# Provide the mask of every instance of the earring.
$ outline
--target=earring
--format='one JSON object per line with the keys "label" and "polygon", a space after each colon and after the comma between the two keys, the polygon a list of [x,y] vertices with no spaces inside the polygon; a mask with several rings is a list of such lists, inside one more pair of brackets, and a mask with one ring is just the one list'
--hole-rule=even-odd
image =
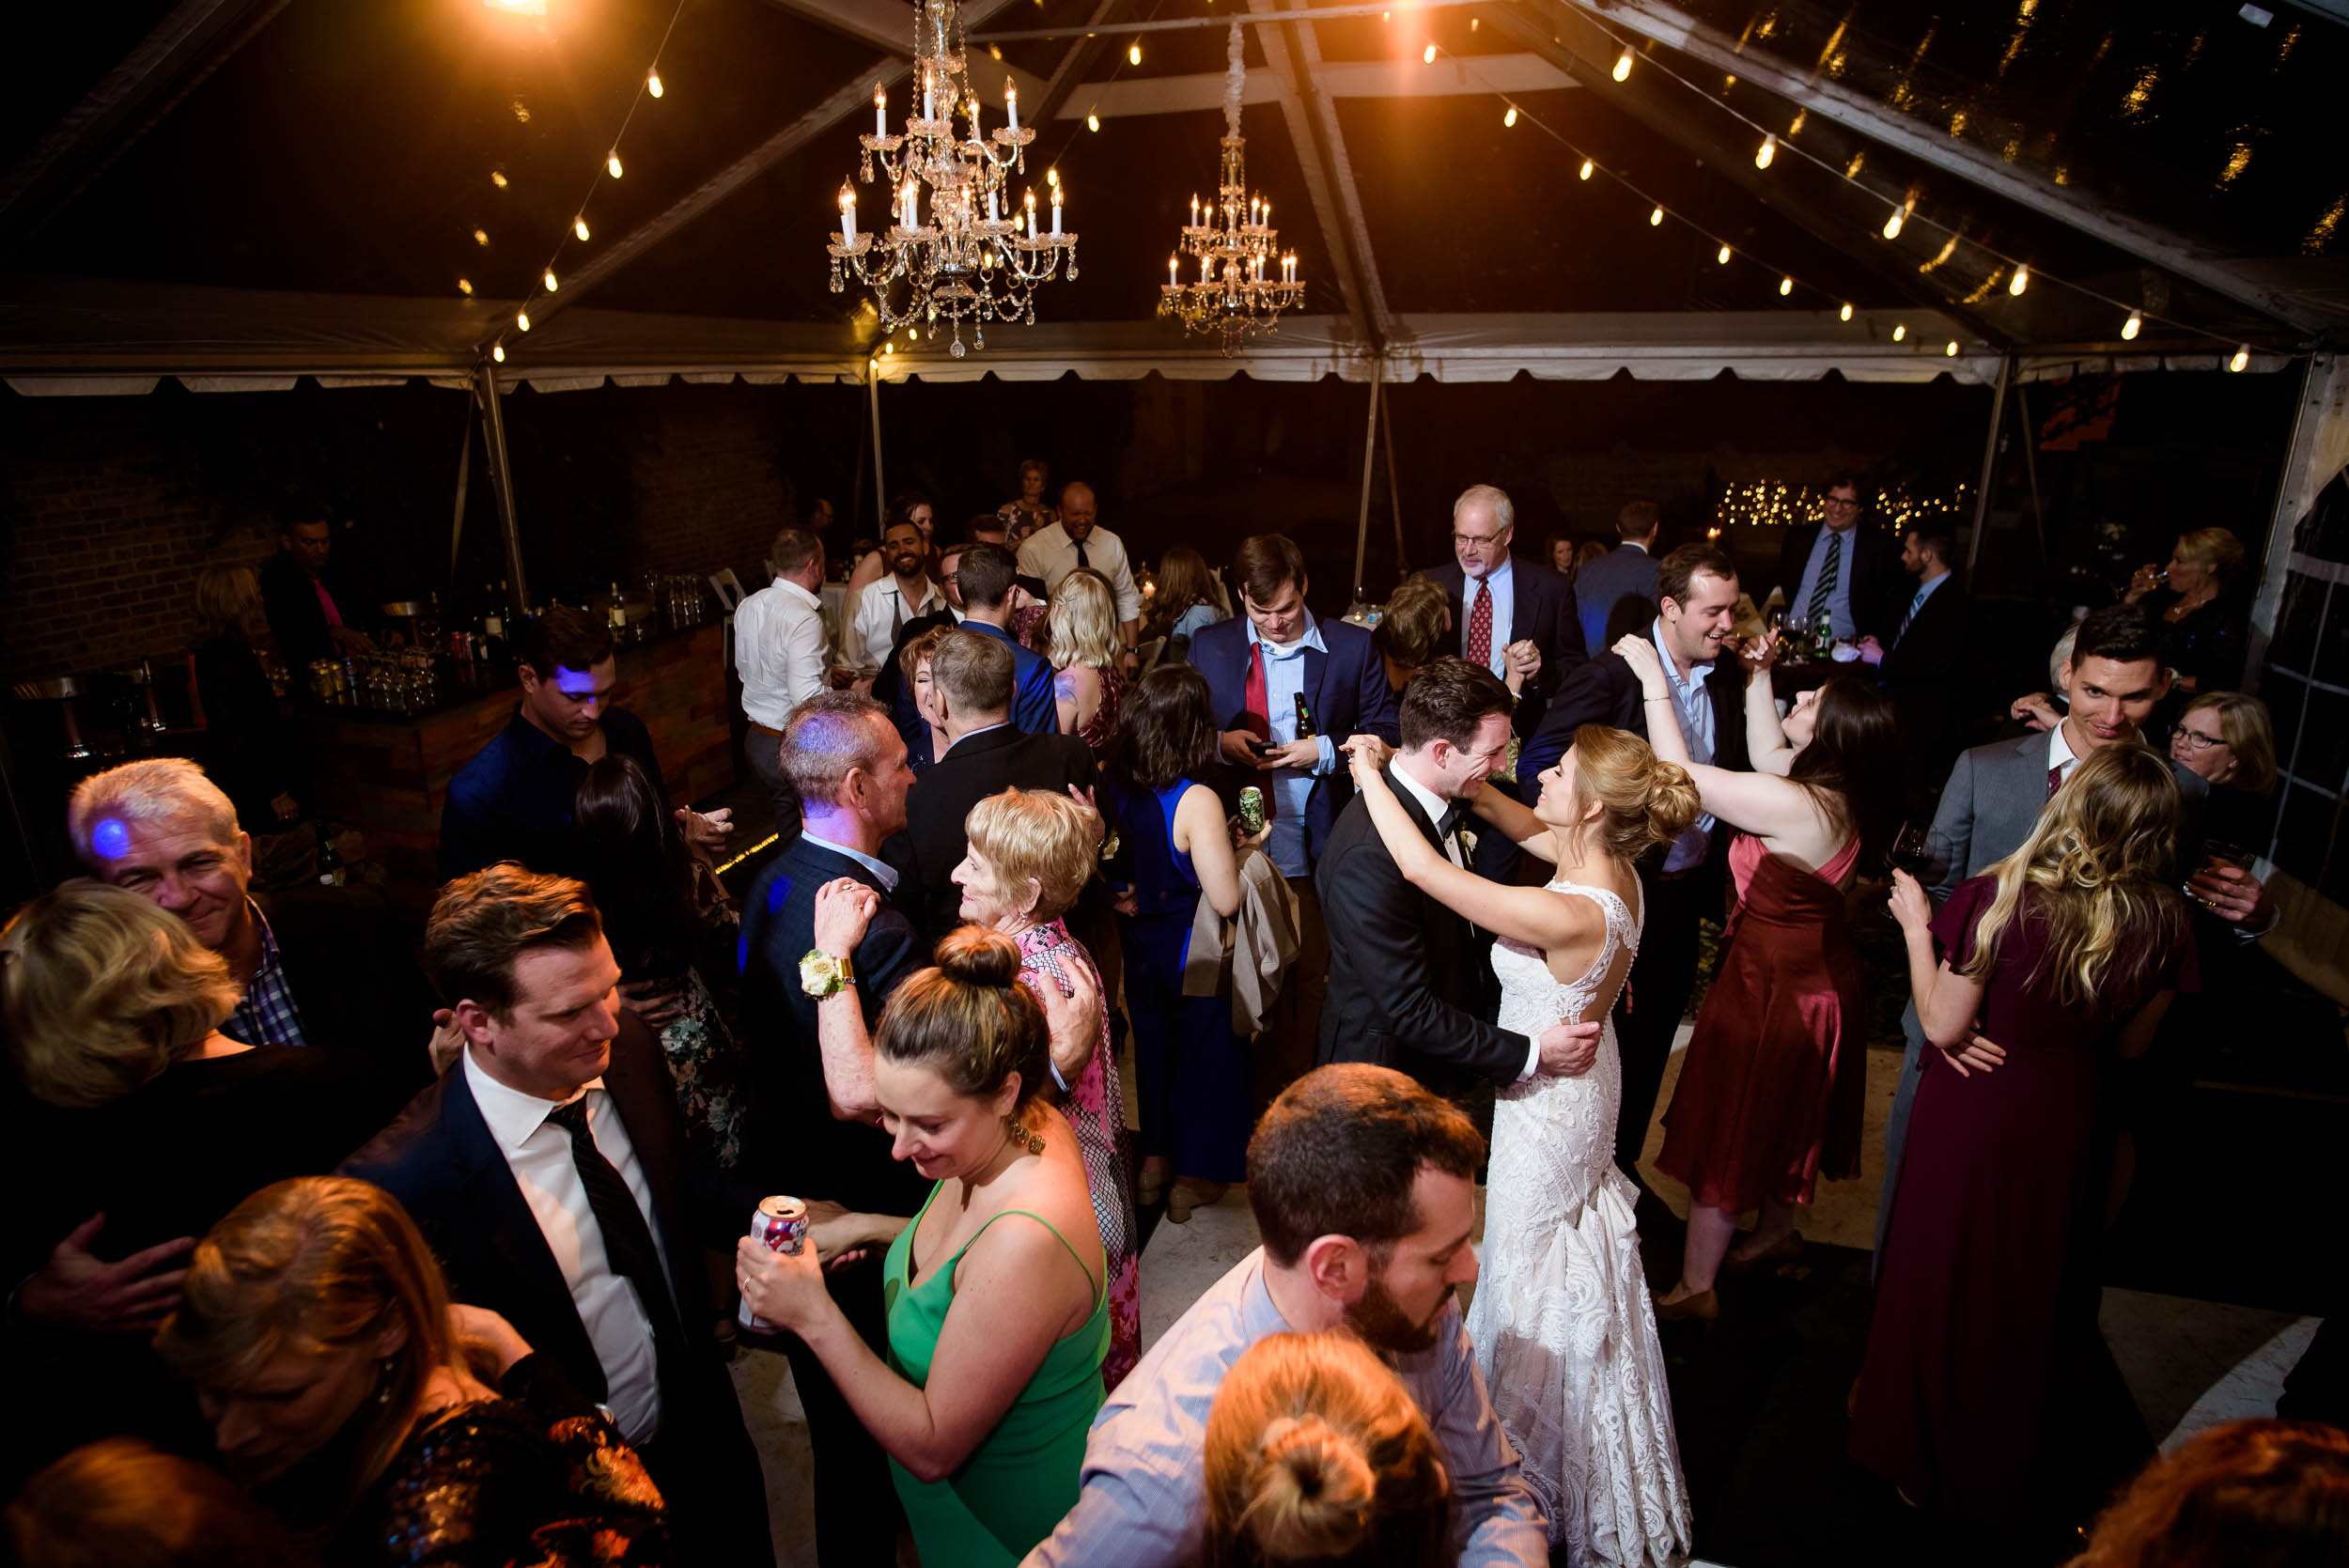
{"label": "earring", "polygon": [[1003,1118],[1005,1128],[1012,1142],[1025,1147],[1028,1153],[1040,1156],[1044,1152],[1045,1142],[1041,1135],[1031,1131],[1018,1114],[1006,1114]]}
{"label": "earring", "polygon": [[377,1385],[374,1395],[375,1402],[380,1405],[388,1405],[393,1397],[393,1376],[396,1367],[396,1358],[387,1357],[379,1360]]}

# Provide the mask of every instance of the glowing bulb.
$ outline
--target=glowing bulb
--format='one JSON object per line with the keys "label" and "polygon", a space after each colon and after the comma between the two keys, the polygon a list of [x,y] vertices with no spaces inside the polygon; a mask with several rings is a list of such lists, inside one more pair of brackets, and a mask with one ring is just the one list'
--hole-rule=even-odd
{"label": "glowing bulb", "polygon": [[1437,46],[1431,41],[1425,47],[1423,53],[1423,63],[1432,65],[1436,57],[1437,52]]}
{"label": "glowing bulb", "polygon": [[1653,209],[1649,219],[1650,226],[1660,226],[1665,215],[1664,210],[1659,205]]}
{"label": "glowing bulb", "polygon": [[489,242],[489,237],[484,229],[476,227],[471,235],[477,246],[487,246]]}
{"label": "glowing bulb", "polygon": [[1790,275],[1782,276],[1778,291],[1781,297],[1790,296],[1796,282]]}
{"label": "glowing bulb", "polygon": [[1726,244],[1721,244],[1717,253],[1717,262],[1721,265],[1727,265],[1732,257],[1732,248]]}
{"label": "glowing bulb", "polygon": [[623,177],[623,168],[620,157],[614,147],[607,156],[606,169],[612,179],[617,179]]}
{"label": "glowing bulb", "polygon": [[546,290],[550,293],[555,292],[557,288],[557,281],[556,274],[550,269],[543,273],[542,281]]}
{"label": "glowing bulb", "polygon": [[664,85],[655,67],[648,70],[646,86],[647,91],[652,98],[659,99],[664,94]]}
{"label": "glowing bulb", "polygon": [[1620,54],[1612,69],[1612,79],[1618,83],[1626,82],[1631,71],[1633,60],[1632,51],[1627,46]]}
{"label": "glowing bulb", "polygon": [[503,363],[506,357],[502,344],[493,344],[491,353],[493,360],[498,363]]}
{"label": "glowing bulb", "polygon": [[1094,132],[1098,132],[1100,129],[1100,122],[1097,113],[1089,113],[1086,118],[1087,131]]}
{"label": "glowing bulb", "polygon": [[1140,42],[1136,41],[1129,45],[1128,53],[1128,58],[1130,65],[1139,66],[1142,62],[1143,52]]}
{"label": "glowing bulb", "polygon": [[1845,322],[1849,321],[1853,318],[1854,307],[1847,303],[1841,306],[1840,319]]}
{"label": "glowing bulb", "polygon": [[519,330],[526,334],[532,328],[528,316],[525,312],[518,312],[516,318],[516,323]]}
{"label": "glowing bulb", "polygon": [[1956,340],[1950,340],[1945,347],[1945,357],[1955,357],[1959,351],[1959,345]]}
{"label": "glowing bulb", "polygon": [[507,177],[501,169],[491,169],[490,177],[494,187],[501,190],[507,188],[509,181]]}
{"label": "glowing bulb", "polygon": [[474,287],[468,278],[460,277],[457,281],[457,286],[461,295],[470,297],[474,292]]}
{"label": "glowing bulb", "polygon": [[2011,296],[2020,296],[2029,285],[2029,264],[2018,262],[2009,282],[2007,290]]}
{"label": "glowing bulb", "polygon": [[1903,323],[1895,326],[1892,335],[1893,341],[1898,342],[1905,340],[1906,334],[1906,325]]}
{"label": "glowing bulb", "polygon": [[574,219],[573,231],[577,239],[583,241],[587,241],[590,237],[589,227],[583,217]]}
{"label": "glowing bulb", "polygon": [[1506,110],[1503,120],[1504,128],[1513,128],[1518,118],[1518,110],[1513,105]]}
{"label": "glowing bulb", "polygon": [[1883,237],[1888,240],[1896,239],[1902,230],[1904,220],[1904,213],[1896,209],[1890,213],[1882,228]]}
{"label": "glowing bulb", "polygon": [[1773,162],[1776,148],[1776,138],[1774,134],[1767,134],[1756,152],[1754,160],[1755,165],[1758,169],[1767,169]]}
{"label": "glowing bulb", "polygon": [[2232,372],[2242,372],[2247,368],[2248,361],[2248,349],[2247,344],[2240,347],[2228,362],[2227,368]]}
{"label": "glowing bulb", "polygon": [[1594,171],[1594,163],[1586,158],[1579,166],[1578,174],[1579,179],[1585,181],[1590,179]]}
{"label": "glowing bulb", "polygon": [[2122,328],[2121,334],[2124,340],[2134,340],[2141,331],[2143,319],[2140,312],[2133,311]]}

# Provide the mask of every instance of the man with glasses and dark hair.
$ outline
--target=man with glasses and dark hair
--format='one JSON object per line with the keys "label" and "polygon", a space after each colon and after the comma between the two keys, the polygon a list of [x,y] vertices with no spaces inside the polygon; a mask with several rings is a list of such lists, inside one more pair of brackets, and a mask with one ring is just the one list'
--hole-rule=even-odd
{"label": "man with glasses and dark hair", "polygon": [[1777,582],[1783,593],[1788,624],[1811,630],[1826,616],[1837,640],[1852,642],[1870,636],[1888,645],[1893,641],[1910,594],[1898,546],[1883,532],[1860,526],[1866,510],[1856,475],[1839,472],[1828,482],[1821,524],[1789,529],[1781,549]]}

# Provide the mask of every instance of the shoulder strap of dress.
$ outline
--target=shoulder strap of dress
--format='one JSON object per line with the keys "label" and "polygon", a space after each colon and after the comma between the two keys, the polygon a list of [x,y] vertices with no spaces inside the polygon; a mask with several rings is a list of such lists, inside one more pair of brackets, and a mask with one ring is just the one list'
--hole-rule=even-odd
{"label": "shoulder strap of dress", "polygon": [[1097,1307],[1099,1303],[1103,1285],[1096,1281],[1095,1273],[1057,1227],[1038,1214],[1023,1209],[1008,1209],[988,1219],[947,1264],[949,1276],[957,1266],[962,1257],[997,1220],[1011,1215],[1023,1216],[1042,1225],[1055,1236],[1077,1263],[1091,1285]]}

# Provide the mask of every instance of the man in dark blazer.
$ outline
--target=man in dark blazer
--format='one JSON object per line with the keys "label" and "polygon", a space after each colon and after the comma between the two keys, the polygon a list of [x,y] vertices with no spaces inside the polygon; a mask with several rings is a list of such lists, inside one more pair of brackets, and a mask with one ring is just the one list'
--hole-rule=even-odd
{"label": "man in dark blazer", "polygon": [[933,699],[945,720],[947,753],[916,781],[908,798],[905,840],[910,862],[910,885],[900,902],[912,914],[925,941],[931,944],[959,924],[960,891],[950,876],[968,851],[967,815],[980,800],[1011,788],[1040,789],[1056,795],[1094,789],[1097,770],[1089,747],[1074,735],[1022,733],[1010,721],[1015,665],[1006,646],[975,633],[957,630],[942,638],[932,660]]}
{"label": "man in dark blazer", "polygon": [[1880,680],[1894,702],[1903,743],[1905,784],[1912,799],[1927,800],[1946,777],[1965,741],[1980,650],[1973,639],[1973,603],[1952,573],[1952,539],[1946,532],[1911,529],[1905,536],[1901,559],[1905,569],[1919,582],[1889,640],[1862,637],[1858,644],[1862,660],[1877,668]]}
{"label": "man in dark blazer", "polygon": [[1611,551],[1579,568],[1573,586],[1586,648],[1595,657],[1612,644],[1606,632],[1627,598],[1640,606],[1628,617],[1642,626],[1654,618],[1657,570],[1655,546],[1660,528],[1660,511],[1655,503],[1643,500],[1627,503],[1618,514],[1619,543]]}
{"label": "man in dark blazer", "polygon": [[590,1397],[606,1405],[666,1496],[687,1560],[769,1563],[773,1559],[761,1469],[710,1328],[715,1317],[701,1250],[733,1245],[758,1200],[754,1188],[727,1180],[706,1155],[688,1149],[667,1063],[649,1030],[617,1004],[618,970],[583,884],[502,864],[449,883],[428,923],[427,959],[465,1038],[459,1059],[381,1134],[345,1162],[342,1173],[372,1182],[399,1199],[441,1258],[456,1298],[497,1312]]}
{"label": "man in dark blazer", "polygon": [[[930,951],[896,895],[900,874],[879,857],[882,845],[904,829],[911,776],[903,741],[880,705],[852,692],[827,692],[801,704],[791,715],[783,745],[785,767],[802,801],[800,838],[763,871],[745,898],[739,944],[741,1037],[757,1125],[745,1143],[742,1166],[766,1190],[818,1198],[860,1214],[912,1216],[929,1187],[910,1164],[894,1159],[890,1137],[879,1127],[869,1042],[887,999],[906,978],[928,963]],[[817,1558],[822,1563],[894,1564],[897,1508],[887,1459],[808,1345],[793,1336],[780,1342],[807,1415],[814,1453]],[[827,1287],[867,1344],[887,1357],[881,1260],[876,1256],[826,1274]],[[834,885],[849,896],[827,906],[862,908],[863,935],[850,945],[830,922],[817,922],[818,895]],[[864,1029],[862,1049],[824,1042],[820,1016],[825,1009],[852,1009]],[[845,982],[803,972],[803,960],[818,954],[846,970]]]}
{"label": "man in dark blazer", "polygon": [[1011,615],[1029,601],[1027,591],[1018,583],[1015,557],[1000,545],[973,544],[964,549],[956,575],[961,597],[961,628],[994,639],[1011,651],[1015,665],[1015,690],[1010,719],[1017,728],[1031,734],[1057,733],[1058,722],[1051,664],[1013,637],[1007,628]]}
{"label": "man in dark blazer", "polygon": [[[1471,1100],[1482,1084],[1501,1088],[1538,1075],[1567,1076],[1586,1070],[1595,1054],[1596,1029],[1560,1024],[1532,1039],[1492,1022],[1498,997],[1486,954],[1491,939],[1403,877],[1361,800],[1351,800],[1330,833],[1315,877],[1329,931],[1329,997],[1321,1015],[1316,1063],[1369,1062],[1405,1072],[1437,1094]],[[1470,799],[1506,752],[1513,702],[1504,684],[1488,669],[1447,656],[1423,666],[1409,682],[1400,706],[1401,747],[1383,775],[1428,841],[1462,864],[1458,831]]]}
{"label": "man in dark blazer", "polygon": [[[1734,562],[1710,544],[1691,544],[1672,551],[1658,566],[1658,617],[1648,629],[1665,666],[1672,702],[1648,705],[1627,662],[1610,650],[1591,660],[1565,681],[1518,760],[1519,779],[1535,780],[1564,754],[1579,726],[1595,722],[1646,737],[1670,710],[1694,760],[1742,771],[1750,767],[1743,713],[1746,672],[1727,643],[1740,593]],[[1642,939],[1616,1014],[1624,1079],[1615,1157],[1626,1172],[1636,1172],[1672,1045],[1695,984],[1700,920],[1723,918],[1728,828],[1705,815],[1683,838],[1640,863],[1645,913]]]}
{"label": "man in dark blazer", "polygon": [[[1569,673],[1588,656],[1574,585],[1558,571],[1509,553],[1514,533],[1514,508],[1506,493],[1489,485],[1473,485],[1455,500],[1451,536],[1456,560],[1423,574],[1446,592],[1459,643],[1455,652],[1506,678],[1509,647],[1529,643],[1540,658],[1540,671],[1524,688],[1517,707],[1517,734],[1528,734],[1538,723],[1542,706]],[[1478,602],[1487,601],[1490,625],[1479,623]]]}
{"label": "man in dark blazer", "polygon": [[300,675],[315,660],[374,651],[375,644],[353,619],[372,620],[372,612],[331,567],[332,528],[323,519],[281,523],[280,552],[263,566],[258,575],[265,615],[288,669]]}
{"label": "man in dark blazer", "polygon": [[1828,613],[1837,639],[1851,641],[1870,635],[1889,644],[1909,595],[1898,548],[1885,533],[1862,525],[1863,507],[1856,476],[1841,473],[1829,480],[1823,523],[1788,528],[1781,551],[1777,586],[1783,592],[1788,624],[1811,631],[1818,619],[1817,606]]}
{"label": "man in dark blazer", "polygon": [[[1299,946],[1256,1052],[1256,1097],[1261,1105],[1313,1065],[1331,959],[1314,873],[1334,822],[1353,792],[1341,743],[1356,733],[1372,733],[1392,746],[1400,737],[1396,700],[1368,630],[1341,621],[1317,621],[1304,606],[1308,582],[1299,548],[1283,535],[1261,535],[1244,540],[1236,554],[1233,575],[1244,613],[1202,629],[1192,639],[1188,661],[1206,678],[1219,731],[1220,791],[1232,809],[1240,789],[1252,784],[1263,790],[1269,830],[1265,848],[1298,900]],[[1313,733],[1299,733],[1299,698]]]}

